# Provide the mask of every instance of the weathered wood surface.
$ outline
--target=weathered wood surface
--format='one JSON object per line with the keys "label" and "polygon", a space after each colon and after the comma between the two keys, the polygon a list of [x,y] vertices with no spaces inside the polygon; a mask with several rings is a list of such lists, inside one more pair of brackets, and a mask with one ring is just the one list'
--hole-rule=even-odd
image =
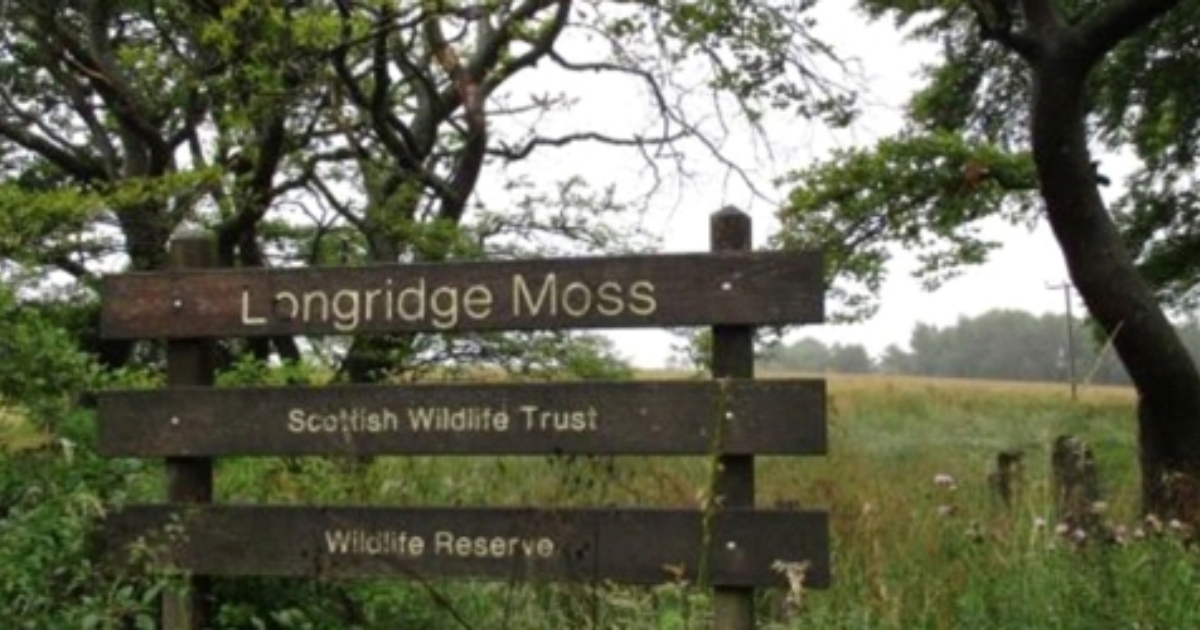
{"label": "weathered wood surface", "polygon": [[[752,379],[754,375],[754,328],[749,325],[714,325],[711,329],[711,368],[714,378]],[[753,454],[724,454],[717,462],[717,473],[713,481],[713,492],[726,508],[752,508],[755,504],[755,467]],[[713,628],[721,630],[752,630],[757,626],[754,608],[755,596],[752,588],[717,585],[714,592]],[[710,217],[710,247],[715,252],[749,252],[752,248],[752,226],[750,216],[730,206],[714,214]]]}
{"label": "weathered wood surface", "polygon": [[824,380],[791,379],[766,381],[489,384],[251,388],[183,388],[99,393],[99,452],[112,456],[149,456],[459,454],[704,454],[711,453],[820,454],[826,451],[826,393]]}
{"label": "weathered wood surface", "polygon": [[818,588],[829,584],[829,543],[826,513],[813,511],[733,511],[716,513],[706,528],[702,513],[689,510],[540,510],[521,508],[421,508],[258,506],[135,506],[108,518],[106,535],[114,551],[133,546],[165,565],[204,575],[275,575],[325,577],[391,576],[415,578],[474,577],[504,580],[611,581],[635,584],[656,584],[681,580],[697,584],[699,567],[706,567],[709,584],[756,586],[785,586],[785,578],[775,567],[777,562],[811,562],[805,585]]}
{"label": "weathered wood surface", "polygon": [[[166,590],[161,601],[161,625],[164,630],[197,630],[210,627],[213,608],[211,584],[206,576],[190,576],[175,590]],[[169,386],[184,386],[207,389],[213,385],[216,373],[215,341],[203,339],[175,339],[167,344],[166,361],[167,382]],[[168,457],[165,463],[167,499],[175,503],[211,503],[213,494],[213,463],[211,459],[192,457]],[[216,243],[210,238],[198,235],[173,240],[170,249],[170,264],[173,269],[210,268],[216,265]]]}
{"label": "weathered wood surface", "polygon": [[813,252],[727,252],[723,253],[398,265],[340,268],[250,269],[140,273],[109,276],[103,279],[101,333],[106,338],[236,337],[297,334],[314,335],[370,332],[694,326],[703,325],[777,325],[819,322],[823,319],[824,284],[821,255]]}

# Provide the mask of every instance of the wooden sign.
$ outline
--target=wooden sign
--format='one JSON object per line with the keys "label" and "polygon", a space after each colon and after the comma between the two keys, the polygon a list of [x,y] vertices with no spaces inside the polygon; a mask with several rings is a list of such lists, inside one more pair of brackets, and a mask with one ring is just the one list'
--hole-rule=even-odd
{"label": "wooden sign", "polygon": [[100,393],[99,398],[99,452],[112,456],[148,456],[454,454],[701,454],[714,453],[821,454],[826,449],[825,384],[823,380],[730,381],[425,385],[256,388],[180,388]]}
{"label": "wooden sign", "polygon": [[110,539],[120,548],[136,541],[135,548],[166,565],[203,575],[272,575],[326,577],[386,576],[404,578],[475,577],[497,579],[611,581],[634,584],[658,584],[677,581],[698,582],[703,569],[710,584],[738,586],[787,586],[779,564],[809,562],[805,585],[815,588],[829,584],[827,516],[822,512],[721,510],[706,525],[704,514],[690,510],[539,510],[523,508],[425,508],[262,506],[150,506],[132,508],[112,516],[106,525]]}
{"label": "wooden sign", "polygon": [[175,338],[242,337],[290,334],[308,335],[466,330],[508,330],[726,325],[782,325],[822,321],[824,282],[819,253],[770,252],[725,252],[700,254],[394,265],[344,268],[193,270],[116,275],[104,278],[101,335],[110,338]]}

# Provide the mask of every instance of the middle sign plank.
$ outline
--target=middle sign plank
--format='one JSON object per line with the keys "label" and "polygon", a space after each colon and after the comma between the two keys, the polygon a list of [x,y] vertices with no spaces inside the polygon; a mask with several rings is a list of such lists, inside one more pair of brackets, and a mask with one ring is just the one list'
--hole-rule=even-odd
{"label": "middle sign plank", "polygon": [[100,453],[110,456],[343,455],[421,454],[538,454],[571,453],[647,455],[728,454],[823,454],[826,449],[826,394],[824,380],[762,380],[598,383],[464,384],[258,388],[179,388],[160,390],[103,392],[99,396]]}

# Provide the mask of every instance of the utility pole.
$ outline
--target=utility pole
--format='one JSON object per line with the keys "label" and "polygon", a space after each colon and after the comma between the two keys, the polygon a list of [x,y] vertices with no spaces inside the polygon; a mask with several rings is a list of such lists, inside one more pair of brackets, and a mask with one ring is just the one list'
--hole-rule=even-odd
{"label": "utility pole", "polygon": [[1074,402],[1078,397],[1078,386],[1076,374],[1076,369],[1073,315],[1071,292],[1073,286],[1068,282],[1063,282],[1056,284],[1051,284],[1046,287],[1050,290],[1062,290],[1064,298],[1066,311],[1068,367],[1071,397]]}

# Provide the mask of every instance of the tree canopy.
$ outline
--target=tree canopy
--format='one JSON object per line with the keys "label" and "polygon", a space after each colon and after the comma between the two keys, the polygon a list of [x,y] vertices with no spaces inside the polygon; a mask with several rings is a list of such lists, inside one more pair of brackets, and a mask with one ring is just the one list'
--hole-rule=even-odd
{"label": "tree canopy", "polygon": [[[694,109],[700,87],[751,125],[773,107],[842,121],[853,112],[852,95],[814,69],[834,54],[811,34],[810,2],[796,0],[726,3],[517,0],[477,3],[334,0],[318,2],[60,0],[5,3],[0,40],[0,262],[3,279],[44,296],[48,285],[89,302],[98,274],[125,265],[136,270],[163,268],[170,236],[183,228],[210,230],[217,238],[221,266],[352,264],[639,248],[649,242],[619,218],[631,201],[627,192],[592,187],[584,163],[556,178],[529,179],[515,167],[532,156],[589,143],[625,152],[662,178],[683,169],[678,153],[691,145],[739,173],[722,148],[725,120],[715,125]],[[640,98],[628,104],[643,115],[616,122],[570,115],[580,86],[608,80]],[[392,340],[382,358],[350,369],[358,376],[419,355],[412,338]],[[296,359],[300,351],[291,339],[274,339],[254,351]]]}

